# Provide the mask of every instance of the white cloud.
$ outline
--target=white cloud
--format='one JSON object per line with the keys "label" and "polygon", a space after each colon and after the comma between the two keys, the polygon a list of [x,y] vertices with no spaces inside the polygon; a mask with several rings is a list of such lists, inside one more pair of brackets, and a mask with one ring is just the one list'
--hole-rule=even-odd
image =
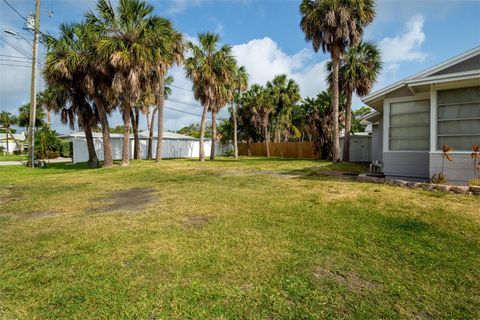
{"label": "white cloud", "polygon": [[429,56],[421,50],[421,46],[425,40],[426,37],[422,29],[425,21],[424,17],[421,15],[415,15],[407,21],[404,32],[392,38],[384,38],[379,44],[382,54],[383,61],[387,63],[406,61],[423,61]]}
{"label": "white cloud", "polygon": [[170,1],[170,6],[166,9],[165,14],[172,15],[178,14],[181,13],[186,10],[186,9],[189,5],[198,6],[202,3],[202,0],[172,0],[174,1]]}
{"label": "white cloud", "polygon": [[245,66],[250,77],[250,84],[257,83],[262,85],[273,78],[275,75],[284,74],[296,80],[300,84],[302,96],[313,96],[317,94],[322,90],[326,88],[325,75],[326,77],[325,62],[315,63],[313,59],[315,54],[310,50],[303,49],[293,55],[288,55],[279,48],[278,44],[270,38],[266,37],[265,38],[252,40],[247,43],[233,46],[233,52],[237,59],[239,65]]}

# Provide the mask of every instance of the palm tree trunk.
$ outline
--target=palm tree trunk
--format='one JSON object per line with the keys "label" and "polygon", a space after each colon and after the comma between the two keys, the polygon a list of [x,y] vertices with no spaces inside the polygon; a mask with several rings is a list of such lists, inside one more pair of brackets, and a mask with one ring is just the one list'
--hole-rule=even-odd
{"label": "palm tree trunk", "polygon": [[[8,136],[9,134],[12,138],[12,139],[16,145],[19,151],[22,152],[22,147],[21,145],[11,132],[9,127],[7,130],[6,136],[7,140],[7,149],[8,147]],[[8,153],[8,150],[7,151]]]}
{"label": "palm tree trunk", "polygon": [[47,121],[48,127],[51,127],[51,110],[49,109],[47,109]]}
{"label": "palm tree trunk", "polygon": [[122,166],[127,166],[129,165],[129,161],[130,153],[129,155],[130,147],[130,114],[131,108],[129,103],[128,102],[124,102],[123,107],[123,115],[124,129],[123,136],[122,157]]}
{"label": "palm tree trunk", "polygon": [[97,99],[96,97],[95,102],[98,112],[100,122],[102,129],[103,152],[104,154],[104,167],[109,167],[113,166],[112,152],[110,135],[109,126],[107,115],[105,108],[103,104],[98,97]]}
{"label": "palm tree trunk", "polygon": [[7,156],[9,153],[9,138],[8,140],[9,133],[9,129],[7,126],[6,133],[6,144]]}
{"label": "palm tree trunk", "polygon": [[248,138],[247,141],[247,156],[250,157],[251,157],[251,151],[250,138]]}
{"label": "palm tree trunk", "polygon": [[147,110],[146,115],[146,119],[147,129],[149,132],[150,128],[150,107],[148,107]]}
{"label": "palm tree trunk", "polygon": [[216,144],[216,112],[213,111],[211,112],[212,116],[212,134],[211,147],[210,160],[215,160]]}
{"label": "palm tree trunk", "polygon": [[149,126],[149,137],[148,144],[147,157],[150,161],[152,158],[153,141],[154,129],[154,124],[155,116],[157,112],[157,108],[155,108],[152,113],[151,122]]}
{"label": "palm tree trunk", "polygon": [[88,120],[84,122],[84,129],[87,147],[89,159],[87,163],[88,166],[93,168],[97,168],[99,165],[99,161],[96,154],[94,144],[93,138],[92,129]]}
{"label": "palm tree trunk", "polygon": [[157,99],[156,97],[158,117],[157,121],[157,137],[156,160],[157,163],[161,161],[162,159],[163,136],[163,128],[164,124],[163,120],[164,104],[164,79],[161,75],[158,85],[157,92]]}
{"label": "palm tree trunk", "polygon": [[139,116],[140,116],[139,112],[139,108],[135,108],[134,107],[135,111],[134,113],[132,109],[131,112],[131,120],[133,129],[134,141],[134,154],[133,158],[136,160],[141,160],[140,142],[139,139],[139,131],[138,127],[139,123]]}
{"label": "palm tree trunk", "polygon": [[233,122],[233,123],[233,130],[234,154],[234,158],[237,159],[238,159],[238,145],[237,126],[237,125],[236,105],[233,103],[232,104]]}
{"label": "palm tree trunk", "polygon": [[339,115],[339,57],[338,50],[335,46],[332,50],[332,68],[333,78],[332,85],[333,101],[332,105],[333,129],[332,135],[333,145],[333,152],[332,157],[333,162],[340,162],[340,155],[339,132],[339,123],[338,119]]}
{"label": "palm tree trunk", "polygon": [[347,94],[347,98],[345,116],[345,133],[344,138],[343,157],[343,161],[348,162],[350,162],[350,133],[351,129],[352,113],[351,108],[352,110],[352,93],[351,91],[346,93]]}
{"label": "palm tree trunk", "polygon": [[264,136],[266,151],[266,156],[269,157],[270,157],[269,145],[268,128],[268,124],[266,125],[264,125]]}
{"label": "palm tree trunk", "polygon": [[206,118],[207,112],[207,108],[205,105],[202,112],[201,124],[200,129],[199,154],[199,160],[201,161],[205,161],[204,139],[205,134]]}

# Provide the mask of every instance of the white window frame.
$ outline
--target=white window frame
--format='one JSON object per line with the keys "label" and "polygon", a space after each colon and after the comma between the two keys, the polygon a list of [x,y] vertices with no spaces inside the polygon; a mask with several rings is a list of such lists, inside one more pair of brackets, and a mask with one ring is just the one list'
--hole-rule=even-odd
{"label": "white window frame", "polygon": [[[389,142],[390,138],[390,106],[392,103],[405,102],[426,100],[430,100],[430,106],[432,106],[431,99],[431,92],[423,92],[415,94],[414,96],[409,96],[393,98],[384,99],[383,104],[384,115],[383,122],[383,148],[384,152],[388,152],[397,153],[397,152],[404,153],[428,153],[431,148],[431,138],[430,141],[430,148],[423,150],[390,150]],[[432,126],[431,117],[431,109],[430,112],[430,135]]]}
{"label": "white window frame", "polygon": [[[438,145],[437,129],[438,127],[438,91],[452,89],[458,89],[471,87],[480,85],[480,79],[469,79],[461,83],[444,83],[432,84],[430,94],[431,98],[431,102],[430,119],[431,120],[430,127],[430,153],[440,154],[443,152]],[[472,151],[464,150],[453,150],[452,154],[466,154],[470,155]]]}

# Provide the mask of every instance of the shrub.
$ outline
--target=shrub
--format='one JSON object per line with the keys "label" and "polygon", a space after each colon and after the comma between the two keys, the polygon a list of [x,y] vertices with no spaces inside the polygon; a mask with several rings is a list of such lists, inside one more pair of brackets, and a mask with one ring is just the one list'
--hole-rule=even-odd
{"label": "shrub", "polygon": [[469,186],[480,186],[480,178],[476,178],[469,181]]}
{"label": "shrub", "polygon": [[20,150],[13,150],[13,154],[16,155],[21,155],[22,151]]}
{"label": "shrub", "polygon": [[443,173],[436,173],[438,174],[434,174],[431,179],[431,182],[437,184],[446,184],[447,182],[447,180]]}
{"label": "shrub", "polygon": [[70,142],[66,141],[61,143],[60,154],[63,157],[67,158],[71,157],[71,146]]}
{"label": "shrub", "polygon": [[5,151],[5,147],[4,146],[0,146],[0,153],[6,152]]}
{"label": "shrub", "polygon": [[59,156],[62,144],[62,141],[58,137],[55,131],[51,130],[48,125],[45,124],[40,128],[36,130],[35,139],[35,154],[37,158],[42,159],[51,159]]}

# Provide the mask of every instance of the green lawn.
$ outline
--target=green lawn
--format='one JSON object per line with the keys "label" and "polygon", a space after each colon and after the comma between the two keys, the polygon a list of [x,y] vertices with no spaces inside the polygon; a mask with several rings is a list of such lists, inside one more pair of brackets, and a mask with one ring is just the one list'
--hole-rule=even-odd
{"label": "green lawn", "polygon": [[151,162],[133,162],[131,167],[91,170],[82,165],[61,164],[34,170],[22,167],[0,167],[0,319],[329,319],[333,318],[384,319],[480,319],[480,198],[407,189],[384,185],[357,183],[348,174],[339,176],[339,172],[354,172],[364,169],[358,166],[306,160],[257,159],[228,160],[200,163],[193,160],[168,160],[158,164]]}
{"label": "green lawn", "polygon": [[22,155],[6,154],[0,153],[0,161],[27,161],[27,155]]}

